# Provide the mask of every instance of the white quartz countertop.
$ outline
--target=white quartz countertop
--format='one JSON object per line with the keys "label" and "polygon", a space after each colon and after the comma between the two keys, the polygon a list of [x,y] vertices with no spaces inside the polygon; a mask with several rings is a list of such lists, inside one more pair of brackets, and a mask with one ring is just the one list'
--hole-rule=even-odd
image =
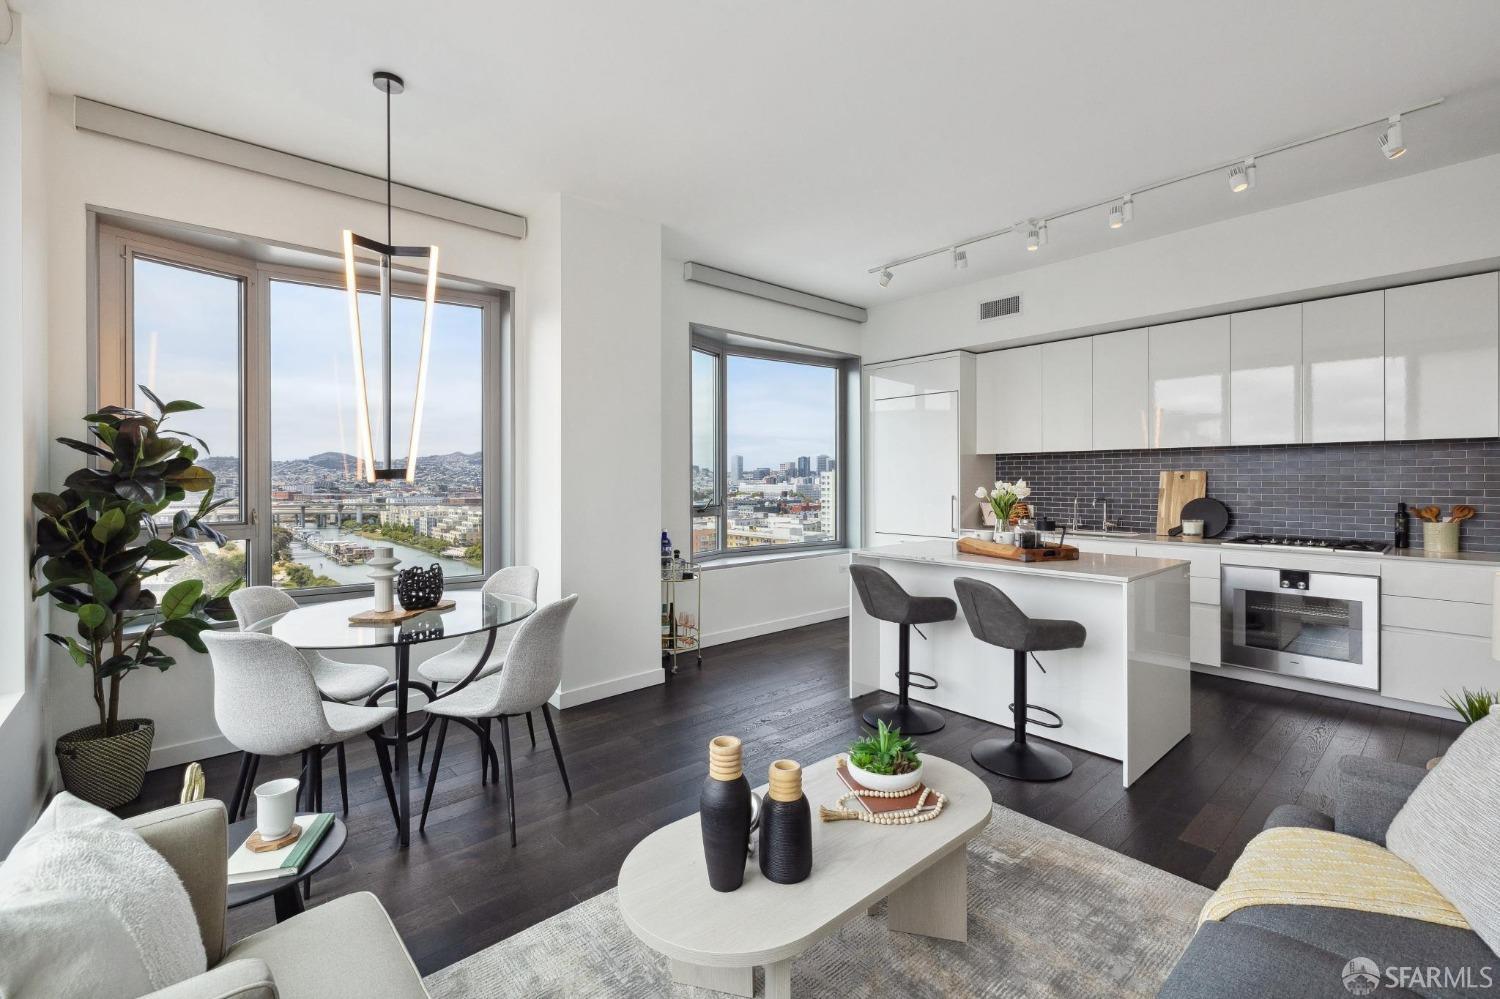
{"label": "white quartz countertop", "polygon": [[[1107,534],[1091,532],[1068,536],[1070,541],[1113,541],[1143,545],[1189,548],[1200,547],[1223,548],[1230,552],[1256,552],[1274,554],[1280,552],[1315,555],[1328,554],[1334,557],[1406,562],[1416,561],[1438,563],[1500,566],[1500,552],[1461,551],[1454,553],[1428,552],[1421,548],[1396,549],[1380,554],[1339,551],[1328,553],[1305,549],[1225,545],[1231,539],[1227,536],[1212,539],[1157,535],[1151,533],[1120,531]],[[1046,532],[1047,540],[1055,542],[1059,535],[1055,532]]]}
{"label": "white quartz countertop", "polygon": [[1109,583],[1124,583],[1189,565],[1185,560],[1081,552],[1077,560],[1024,563],[957,552],[953,540],[933,540],[857,549],[854,553],[856,557],[943,565],[972,570],[1016,572]]}

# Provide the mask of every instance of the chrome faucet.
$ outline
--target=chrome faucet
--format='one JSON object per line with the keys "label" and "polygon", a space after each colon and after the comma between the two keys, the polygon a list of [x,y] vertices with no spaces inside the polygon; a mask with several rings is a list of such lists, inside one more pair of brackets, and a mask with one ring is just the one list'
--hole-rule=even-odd
{"label": "chrome faucet", "polygon": [[1111,521],[1108,516],[1108,503],[1107,498],[1101,495],[1097,498],[1096,503],[1102,506],[1101,527],[1102,533],[1108,533],[1115,528],[1119,526]]}
{"label": "chrome faucet", "polygon": [[1075,532],[1079,529],[1080,523],[1078,505],[1081,497],[1075,496],[1072,501],[1072,512],[1069,525],[1069,529]]}

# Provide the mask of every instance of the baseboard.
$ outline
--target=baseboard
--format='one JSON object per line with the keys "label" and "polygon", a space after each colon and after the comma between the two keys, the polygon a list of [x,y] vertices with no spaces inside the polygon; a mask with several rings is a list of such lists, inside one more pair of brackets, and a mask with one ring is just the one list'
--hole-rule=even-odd
{"label": "baseboard", "polygon": [[665,678],[664,671],[659,667],[638,673],[566,690],[559,690],[550,703],[558,708],[563,709],[663,683]]}
{"label": "baseboard", "polygon": [[703,644],[705,648],[848,617],[850,609],[846,605],[822,610],[704,634]]}
{"label": "baseboard", "polygon": [[220,734],[209,737],[183,742],[168,746],[154,746],[147,769],[154,770],[183,765],[217,756],[239,751]]}
{"label": "baseboard", "polygon": [[1317,694],[1337,699],[1384,707],[1442,719],[1459,720],[1458,714],[1450,708],[1388,697],[1372,691],[1257,670],[1227,665],[1217,666],[1193,663],[1192,671],[1208,675],[1216,675],[1241,681]]}

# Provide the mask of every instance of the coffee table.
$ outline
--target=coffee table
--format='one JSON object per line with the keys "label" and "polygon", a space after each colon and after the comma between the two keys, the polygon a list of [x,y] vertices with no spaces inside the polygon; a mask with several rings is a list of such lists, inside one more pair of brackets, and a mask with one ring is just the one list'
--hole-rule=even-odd
{"label": "coffee table", "polygon": [[625,922],[640,940],[669,959],[674,981],[744,997],[753,996],[753,967],[764,966],[766,999],[790,999],[792,960],[882,899],[889,899],[886,922],[891,930],[967,942],[966,844],[990,821],[992,802],[989,790],[976,776],[952,762],[926,755],[924,781],[948,797],[943,814],[928,823],[885,827],[858,821],[821,822],[817,817],[818,805],[831,805],[846,789],[835,774],[835,756],[804,767],[804,791],[813,810],[813,867],[811,877],[796,885],[780,885],[764,880],[753,857],[748,863],[743,887],[729,894],[710,889],[696,813],[656,831],[637,845],[623,863],[618,882],[618,901]]}

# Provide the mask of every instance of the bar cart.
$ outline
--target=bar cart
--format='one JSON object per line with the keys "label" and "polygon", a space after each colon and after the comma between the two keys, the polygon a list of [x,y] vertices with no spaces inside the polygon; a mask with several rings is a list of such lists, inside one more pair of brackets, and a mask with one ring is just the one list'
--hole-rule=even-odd
{"label": "bar cart", "polygon": [[661,564],[661,631],[662,665],[671,675],[678,672],[677,658],[680,654],[693,653],[696,658],[696,667],[702,668],[701,642],[701,567],[696,563],[682,558],[677,550],[670,557],[663,557]]}

